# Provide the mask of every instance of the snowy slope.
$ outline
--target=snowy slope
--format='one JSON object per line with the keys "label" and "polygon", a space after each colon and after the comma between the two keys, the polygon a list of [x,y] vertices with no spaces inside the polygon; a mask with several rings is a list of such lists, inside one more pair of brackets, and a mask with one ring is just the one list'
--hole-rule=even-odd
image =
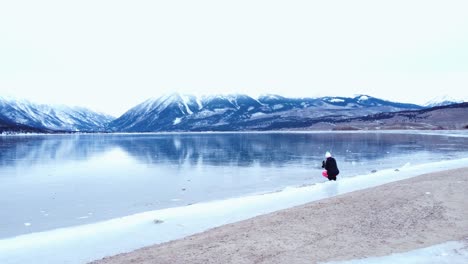
{"label": "snowy slope", "polygon": [[424,104],[427,107],[432,107],[449,105],[453,104],[462,103],[463,101],[464,100],[459,100],[454,98],[447,95],[443,95],[445,96],[439,96],[434,98],[430,100]]}
{"label": "snowy slope", "polygon": [[353,98],[339,97],[305,98],[288,98],[273,94],[263,95],[256,99],[249,96],[240,94],[203,96],[199,98],[189,95],[180,95],[176,93],[156,98],[150,99],[131,109],[123,115],[109,124],[109,129],[113,131],[138,132],[165,131],[211,131],[244,130],[266,130],[303,127],[309,124],[318,118],[331,118],[336,119],[353,117],[385,112],[392,112],[404,110],[420,109],[423,107],[416,105],[391,102],[364,95],[360,95]]}
{"label": "snowy slope", "polygon": [[0,97],[0,119],[13,123],[24,125],[39,129],[47,129],[57,131],[103,131],[107,123],[114,119],[114,118],[108,115],[97,113],[88,109],[80,107],[54,106],[32,103],[30,101],[4,97]]}
{"label": "snowy slope", "polygon": [[178,123],[185,116],[193,114],[195,112],[199,111],[199,104],[194,96],[183,96],[183,97],[176,93],[168,95],[166,95],[159,98],[152,98],[134,107],[125,113],[120,117],[109,124],[109,129],[115,131],[141,132],[156,131],[152,128],[159,127],[171,126]]}

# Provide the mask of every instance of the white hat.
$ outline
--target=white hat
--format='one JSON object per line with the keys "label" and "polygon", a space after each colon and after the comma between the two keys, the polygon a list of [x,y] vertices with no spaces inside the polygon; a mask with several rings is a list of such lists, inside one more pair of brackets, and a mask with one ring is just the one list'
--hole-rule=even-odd
{"label": "white hat", "polygon": [[332,156],[330,152],[327,151],[325,155],[326,158],[328,158]]}

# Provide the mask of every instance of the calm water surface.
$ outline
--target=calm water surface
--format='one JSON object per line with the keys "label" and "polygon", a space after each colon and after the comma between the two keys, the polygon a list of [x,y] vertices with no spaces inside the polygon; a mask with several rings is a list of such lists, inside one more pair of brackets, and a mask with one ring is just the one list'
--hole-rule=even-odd
{"label": "calm water surface", "polygon": [[468,138],[436,135],[385,133],[189,133],[184,134],[85,135],[5,136],[0,137],[0,229],[0,238],[99,221],[145,211],[184,205],[206,201],[280,190],[288,186],[298,186],[326,181],[321,175],[321,164],[325,151],[331,151],[337,160],[341,173],[337,178],[368,174],[372,178],[372,170],[395,169],[405,166],[436,161],[468,157]]}

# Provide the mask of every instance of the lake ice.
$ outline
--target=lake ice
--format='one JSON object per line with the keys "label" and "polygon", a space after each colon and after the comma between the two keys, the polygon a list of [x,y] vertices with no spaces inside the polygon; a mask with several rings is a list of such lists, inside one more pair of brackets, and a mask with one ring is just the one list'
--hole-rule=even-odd
{"label": "lake ice", "polygon": [[[61,135],[0,137],[0,206],[5,209],[0,213],[0,263],[24,263],[41,255],[47,263],[82,263],[99,257],[181,237],[212,227],[299,204],[436,170],[465,166],[468,156],[468,136],[464,133],[393,132],[389,133],[211,133],[115,135]],[[325,151],[331,151],[337,160],[341,173],[336,184],[329,183],[320,174]],[[76,253],[77,244],[82,250]],[[154,220],[162,220],[156,225]]]}

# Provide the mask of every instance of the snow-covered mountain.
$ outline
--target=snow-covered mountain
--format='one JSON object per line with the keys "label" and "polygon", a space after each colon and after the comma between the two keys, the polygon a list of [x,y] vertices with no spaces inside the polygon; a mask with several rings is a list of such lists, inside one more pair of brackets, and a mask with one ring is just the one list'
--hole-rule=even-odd
{"label": "snow-covered mountain", "polygon": [[13,124],[25,126],[40,130],[63,131],[104,131],[106,124],[116,118],[104,114],[97,113],[88,109],[80,107],[54,106],[33,103],[29,101],[4,97],[0,97],[0,119],[9,124]]}
{"label": "snow-covered mountain", "polygon": [[150,99],[132,108],[123,115],[109,124],[109,129],[113,131],[138,132],[163,131],[216,131],[239,130],[264,130],[305,127],[318,120],[329,119],[337,120],[345,118],[367,115],[377,113],[416,109],[423,109],[417,105],[391,102],[365,95],[360,95],[353,98],[341,97],[301,98],[288,98],[277,95],[263,95],[256,99],[243,94],[205,96],[198,98],[194,96],[175,93],[157,98]]}
{"label": "snow-covered mountain", "polygon": [[[79,107],[53,106],[37,104],[24,100],[0,97],[0,132],[43,132],[47,133],[60,131],[115,132],[191,131],[232,131],[255,130],[308,129],[366,129],[392,127],[450,128],[467,127],[462,118],[467,114],[467,107],[447,108],[427,107],[388,101],[365,95],[360,95],[353,97],[289,98],[277,95],[269,94],[255,98],[241,94],[203,96],[199,97],[175,93],[156,98],[149,99],[131,109],[117,119],[110,116]],[[435,114],[425,118],[427,109],[439,110]],[[410,110],[421,110],[421,113],[405,112]],[[424,122],[414,127],[417,121]],[[437,100],[440,103],[449,100]]]}
{"label": "snow-covered mountain", "polygon": [[463,101],[464,100],[459,100],[449,96],[445,95],[443,96],[439,96],[432,99],[425,103],[424,106],[429,107],[443,106],[448,105],[462,103]]}

